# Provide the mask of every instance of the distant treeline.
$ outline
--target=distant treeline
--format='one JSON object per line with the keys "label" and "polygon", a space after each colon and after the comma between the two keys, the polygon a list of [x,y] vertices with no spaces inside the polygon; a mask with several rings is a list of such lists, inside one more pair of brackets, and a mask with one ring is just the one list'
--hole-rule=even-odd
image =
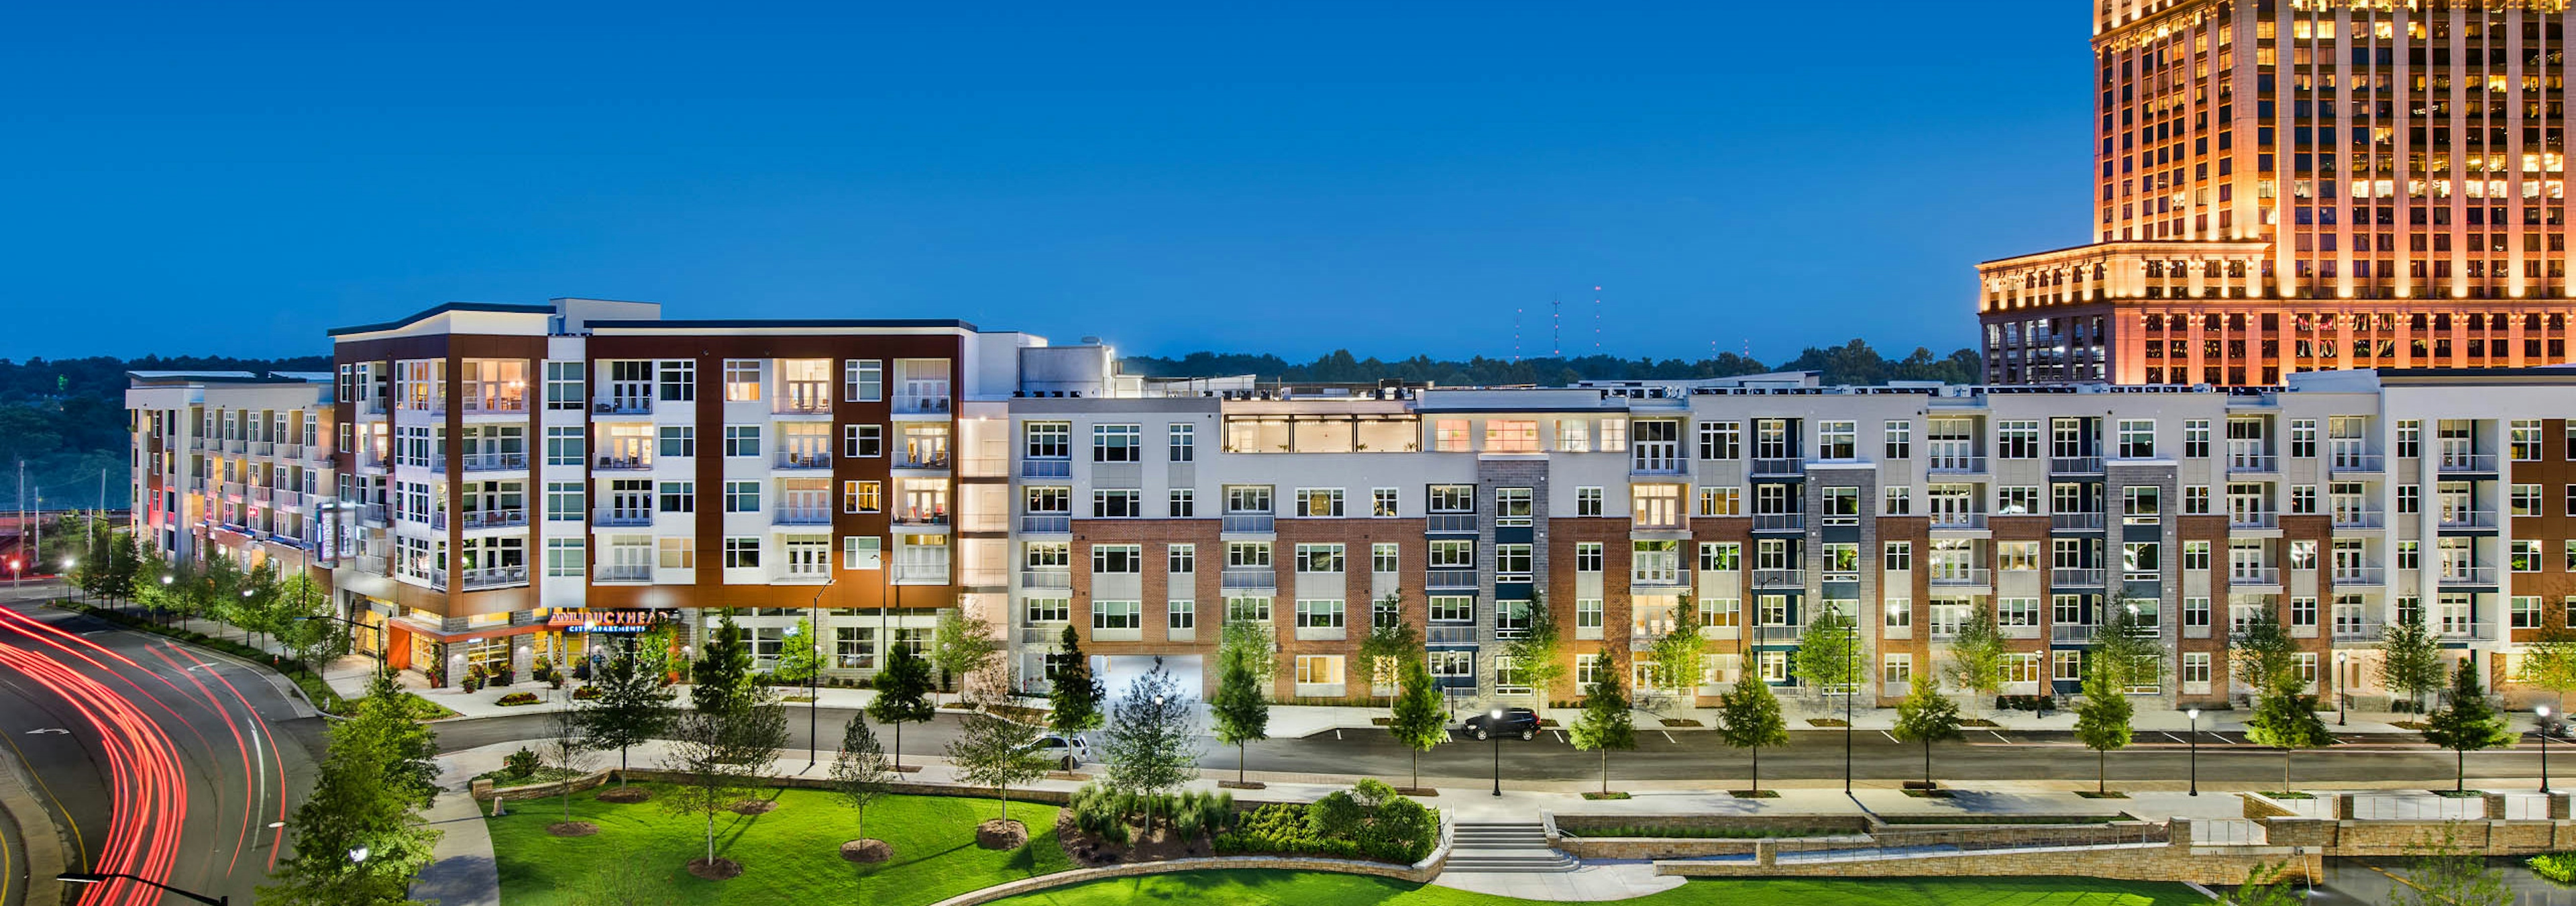
{"label": "distant treeline", "polygon": [[1607,356],[1525,358],[1517,362],[1480,356],[1462,361],[1417,356],[1394,361],[1355,358],[1348,350],[1339,350],[1302,365],[1268,354],[1196,352],[1181,357],[1131,356],[1122,360],[1128,372],[1158,377],[1208,377],[1255,374],[1264,379],[1290,382],[1362,383],[1390,379],[1446,385],[1561,385],[1581,380],[1680,379],[1723,377],[1778,371],[1818,371],[1826,384],[1872,385],[1893,381],[1937,381],[1972,384],[1981,378],[1981,362],[1975,350],[1961,349],[1942,357],[1923,347],[1900,359],[1888,359],[1857,338],[1842,346],[1808,348],[1795,358],[1773,365],[1732,353],[1695,361],[1676,359],[1625,359]]}
{"label": "distant treeline", "polygon": [[88,508],[100,506],[101,473],[105,475],[106,507],[119,509],[128,505],[128,442],[123,402],[127,371],[328,371],[332,364],[327,356],[268,359],[148,356],[129,360],[103,356],[61,360],[33,359],[22,362],[0,359],[0,470],[0,510],[21,506],[19,468],[23,462],[28,506]]}

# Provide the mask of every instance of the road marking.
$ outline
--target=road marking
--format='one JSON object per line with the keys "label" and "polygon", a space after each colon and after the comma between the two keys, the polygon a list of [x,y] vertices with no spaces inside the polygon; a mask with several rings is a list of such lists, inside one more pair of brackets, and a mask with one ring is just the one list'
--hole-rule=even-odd
{"label": "road marking", "polygon": [[1901,741],[1896,738],[1888,731],[1882,729],[1881,733],[1893,743],[1901,743]]}
{"label": "road marking", "polygon": [[2011,740],[1998,732],[1991,730],[1989,730],[1990,735],[1994,735],[1998,740],[2006,744],[2011,744]]}
{"label": "road marking", "polygon": [[1562,731],[1550,731],[1553,732],[1557,739],[1561,744],[1566,742],[1565,738]]}
{"label": "road marking", "polygon": [[1659,733],[1666,739],[1668,744],[1678,744],[1671,736],[1668,731],[1658,730]]}
{"label": "road marking", "polygon": [[2161,734],[2178,743],[2188,743],[2188,741],[2180,737],[2177,737],[2170,733],[2166,732]]}
{"label": "road marking", "polygon": [[69,730],[62,728],[41,728],[27,731],[26,730],[25,735],[44,735],[48,734],[69,735]]}

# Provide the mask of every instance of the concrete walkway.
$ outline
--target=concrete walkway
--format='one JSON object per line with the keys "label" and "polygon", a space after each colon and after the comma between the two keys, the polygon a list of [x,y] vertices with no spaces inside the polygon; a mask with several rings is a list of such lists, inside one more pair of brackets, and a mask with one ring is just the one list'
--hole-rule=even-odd
{"label": "concrete walkway", "polygon": [[425,817],[430,828],[443,832],[433,851],[433,862],[424,868],[415,880],[409,895],[414,898],[444,906],[499,906],[500,889],[493,845],[482,815],[473,799],[461,789],[443,790]]}
{"label": "concrete walkway", "polygon": [[1445,871],[1430,882],[1434,885],[1497,896],[1553,902],[1593,902],[1632,899],[1679,887],[1689,880],[1682,876],[1658,876],[1650,862],[1590,862],[1570,872],[1485,872]]}

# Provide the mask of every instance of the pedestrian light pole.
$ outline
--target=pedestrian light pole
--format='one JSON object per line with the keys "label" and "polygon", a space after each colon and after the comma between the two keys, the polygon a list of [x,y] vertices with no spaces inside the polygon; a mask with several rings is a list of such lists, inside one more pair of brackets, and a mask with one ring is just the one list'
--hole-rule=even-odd
{"label": "pedestrian light pole", "polygon": [[837,579],[829,576],[815,595],[809,608],[811,635],[805,641],[813,655],[805,661],[808,668],[809,742],[809,772],[819,761],[819,702],[818,685],[822,654],[820,647],[821,638],[820,599]]}
{"label": "pedestrian light pole", "polygon": [[2197,797],[2197,719],[2200,715],[2200,708],[2187,709],[2186,714],[2190,721],[2189,741],[2190,749],[2190,788],[2189,795]]}
{"label": "pedestrian light pole", "polygon": [[1499,757],[1501,737],[1499,730],[1505,712],[1498,707],[1489,712],[1489,726],[1494,729],[1488,733],[1493,743],[1494,782],[1492,795],[1499,798],[1502,794],[1499,784]]}
{"label": "pedestrian light pole", "polygon": [[2546,796],[2550,791],[2547,757],[2549,735],[2549,725],[2548,720],[2552,710],[2546,705],[2535,706],[2538,734],[2540,738],[2540,791]]}

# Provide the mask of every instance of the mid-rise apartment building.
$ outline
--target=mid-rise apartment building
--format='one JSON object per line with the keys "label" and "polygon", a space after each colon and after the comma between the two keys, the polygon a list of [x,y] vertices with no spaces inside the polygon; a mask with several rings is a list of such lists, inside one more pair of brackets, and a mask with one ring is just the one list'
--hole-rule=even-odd
{"label": "mid-rise apartment building", "polygon": [[167,555],[197,558],[228,555],[247,568],[272,559],[284,574],[328,565],[323,555],[325,509],[335,484],[331,452],[332,386],[328,373],[287,373],[138,371],[130,373],[126,402],[132,444],[130,465],[131,529]]}
{"label": "mid-rise apartment building", "polygon": [[2274,385],[2300,371],[2366,368],[2517,367],[2568,362],[2569,316],[2576,311],[2567,273],[2566,42],[2573,13],[2565,2],[2341,2],[2337,0],[2120,0],[2097,4],[2093,44],[2097,125],[2091,244],[1980,264],[1979,314],[1989,383],[2026,384],[2098,380],[2126,384]]}

